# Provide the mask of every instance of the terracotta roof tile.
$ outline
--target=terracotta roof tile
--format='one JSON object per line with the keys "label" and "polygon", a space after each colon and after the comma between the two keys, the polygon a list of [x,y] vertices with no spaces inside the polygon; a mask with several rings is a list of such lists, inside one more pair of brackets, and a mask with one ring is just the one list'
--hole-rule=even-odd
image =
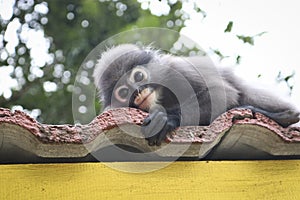
{"label": "terracotta roof tile", "polygon": [[[148,114],[136,109],[130,108],[121,108],[107,111],[96,117],[93,121],[86,125],[52,125],[42,124],[20,111],[11,112],[10,109],[0,108],[0,145],[11,144],[41,157],[82,157],[100,148],[113,144],[119,144],[128,145],[138,149],[144,152],[151,152],[156,151],[160,156],[173,157],[179,156],[190,157],[198,157],[203,158],[211,151],[215,152],[216,157],[222,157],[227,152],[233,153],[237,152],[245,154],[249,146],[261,152],[265,152],[272,155],[300,155],[300,127],[292,127],[284,128],[280,126],[275,122],[261,114],[257,113],[253,116],[252,111],[245,109],[234,109],[227,112],[220,116],[209,126],[192,126],[180,127],[168,136],[165,142],[159,147],[150,147],[142,137],[139,131],[139,126]],[[184,144],[189,144],[183,153],[176,148]],[[168,146],[168,144],[174,145],[169,149],[160,151],[159,149]],[[0,152],[10,150],[0,147]],[[124,132],[128,132],[134,135],[129,135]]]}

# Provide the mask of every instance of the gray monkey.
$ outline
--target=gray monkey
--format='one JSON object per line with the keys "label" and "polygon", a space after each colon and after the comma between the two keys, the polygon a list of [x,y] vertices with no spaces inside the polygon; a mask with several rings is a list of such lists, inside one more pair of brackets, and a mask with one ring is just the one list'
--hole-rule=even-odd
{"label": "gray monkey", "polygon": [[267,116],[275,121],[282,126],[286,127],[299,121],[299,112],[296,107],[284,99],[277,96],[265,89],[255,87],[236,76],[230,68],[216,68],[209,58],[197,56],[191,57],[179,57],[163,53],[149,47],[142,47],[131,44],[123,44],[112,48],[103,53],[96,66],[93,75],[95,84],[99,92],[99,96],[104,109],[120,107],[134,107],[149,112],[149,116],[145,118],[142,127],[142,132],[150,145],[160,145],[161,141],[165,139],[167,133],[180,126],[189,125],[209,125],[216,117],[230,109],[237,107],[249,108],[254,112],[259,112]]}

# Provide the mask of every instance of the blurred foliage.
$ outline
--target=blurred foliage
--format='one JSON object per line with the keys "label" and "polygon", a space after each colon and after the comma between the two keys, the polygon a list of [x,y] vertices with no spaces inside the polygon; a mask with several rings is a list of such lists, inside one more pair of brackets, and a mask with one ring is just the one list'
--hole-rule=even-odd
{"label": "blurred foliage", "polygon": [[227,28],[223,31],[226,32],[231,32],[233,26],[233,22],[231,20],[226,27]]}
{"label": "blurred foliage", "polygon": [[[173,1],[168,3],[170,10],[167,15],[158,16],[154,15],[147,9],[141,9],[141,4],[134,0],[102,0],[98,1],[84,0],[50,0],[46,1],[38,0],[18,0],[13,6],[13,11],[12,16],[8,19],[0,18],[1,27],[0,38],[0,66],[12,66],[13,70],[10,74],[11,78],[17,80],[17,86],[11,88],[11,95],[6,96],[0,94],[0,107],[14,108],[16,105],[21,106],[25,109],[30,111],[39,109],[38,118],[39,122],[58,124],[69,123],[73,123],[72,108],[72,94],[74,87],[73,85],[77,71],[87,54],[97,45],[104,40],[117,33],[137,27],[146,27],[148,26],[169,28],[178,31],[183,27],[185,18],[183,18],[182,5],[181,1]],[[33,33],[41,33],[49,47],[45,47],[49,58],[43,63],[37,63],[34,59],[34,51],[24,35]],[[13,52],[8,51],[8,42],[5,38],[6,31],[8,31],[10,24],[16,20],[20,25],[16,32],[18,41]],[[204,12],[196,7],[200,12]]]}
{"label": "blurred foliage", "polygon": [[289,92],[290,96],[292,92],[294,87],[294,82],[293,84],[295,76],[295,71],[294,71],[290,74],[284,74],[280,71],[277,76],[276,79],[276,80],[279,84],[281,82],[285,83],[289,90]]}
{"label": "blurred foliage", "polygon": [[265,34],[267,32],[262,32],[253,36],[247,36],[241,35],[237,35],[237,38],[241,40],[245,43],[247,43],[251,45],[254,45],[254,41],[256,37],[259,37]]}

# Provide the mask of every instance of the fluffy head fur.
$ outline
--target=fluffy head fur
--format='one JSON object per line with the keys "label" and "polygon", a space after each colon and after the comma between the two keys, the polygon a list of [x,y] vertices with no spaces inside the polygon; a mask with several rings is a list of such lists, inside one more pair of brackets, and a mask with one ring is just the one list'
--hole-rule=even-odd
{"label": "fluffy head fur", "polygon": [[103,53],[97,63],[93,75],[95,84],[100,94],[100,100],[104,103],[104,107],[110,106],[111,99],[113,90],[117,83],[123,75],[130,71],[135,67],[141,65],[147,64],[151,62],[157,56],[155,51],[152,51],[148,48],[141,48],[135,45],[129,44],[124,44],[112,48]]}

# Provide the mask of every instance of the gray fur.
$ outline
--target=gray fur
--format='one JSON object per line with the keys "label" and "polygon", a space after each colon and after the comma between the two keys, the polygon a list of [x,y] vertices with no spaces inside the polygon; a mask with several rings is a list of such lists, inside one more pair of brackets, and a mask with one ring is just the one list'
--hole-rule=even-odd
{"label": "gray fur", "polygon": [[[212,62],[206,57],[179,57],[163,54],[149,48],[139,47],[135,45],[125,44],[113,48],[103,53],[95,69],[94,74],[95,84],[100,93],[100,98],[103,102],[105,107],[116,107],[111,105],[112,97],[112,91],[122,76],[138,65],[144,65],[149,71],[151,81],[155,83],[161,83],[171,87],[175,88],[175,95],[180,100],[182,125],[207,125],[221,114],[230,109],[236,107],[250,106],[255,108],[254,111],[259,111],[273,119],[282,125],[286,126],[299,121],[299,112],[294,105],[265,89],[260,89],[248,84],[243,80],[236,76],[231,69],[225,68],[216,68]],[[188,82],[193,91],[186,89],[185,82]],[[118,106],[127,106],[119,104]],[[195,122],[199,117],[199,121]]]}

